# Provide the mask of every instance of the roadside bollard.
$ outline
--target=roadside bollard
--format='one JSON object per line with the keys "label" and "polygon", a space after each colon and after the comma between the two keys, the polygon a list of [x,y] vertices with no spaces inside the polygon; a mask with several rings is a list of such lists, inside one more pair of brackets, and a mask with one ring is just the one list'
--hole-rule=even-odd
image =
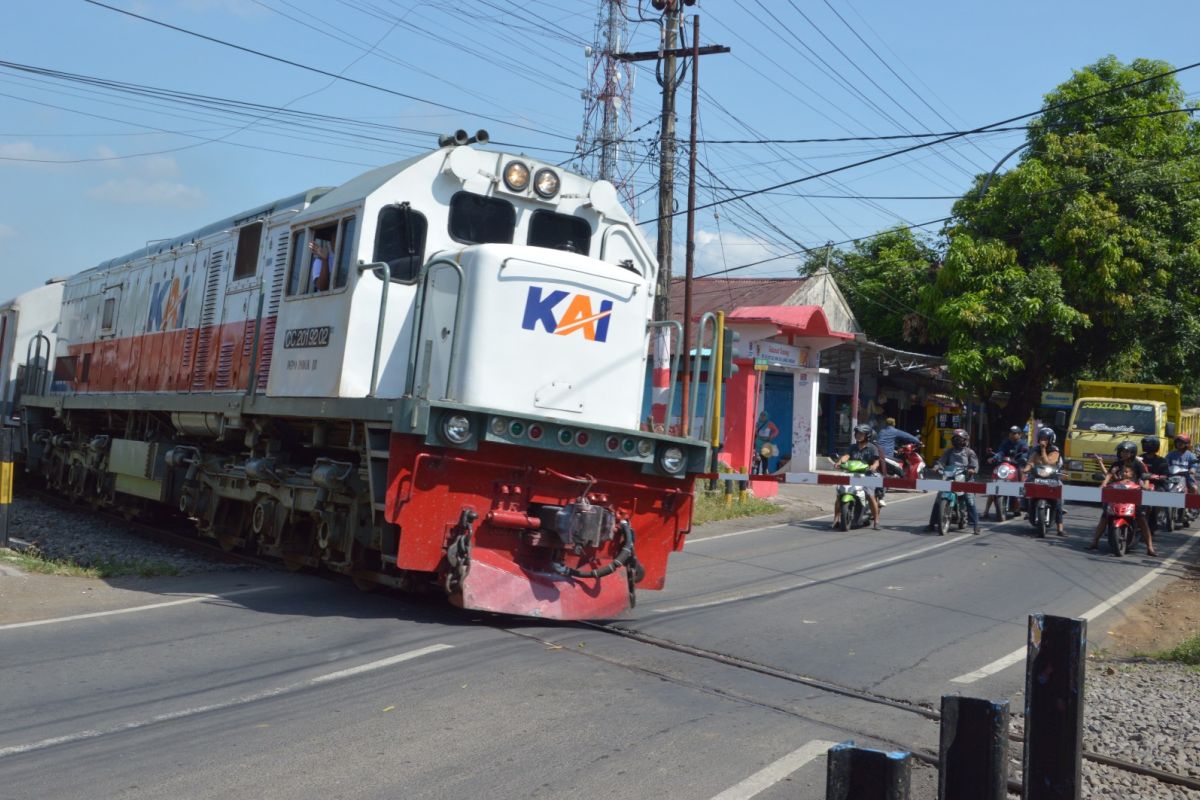
{"label": "roadside bollard", "polygon": [[1085,665],[1086,620],[1035,614],[1029,617],[1025,717],[1025,742],[1023,758],[1024,800],[1079,800],[1081,792],[1081,771]]}
{"label": "roadside bollard", "polygon": [[13,481],[13,459],[14,455],[13,440],[14,431],[10,428],[0,428],[0,548],[8,548],[10,511],[13,493],[12,489]]}
{"label": "roadside bollard", "polygon": [[990,700],[946,695],[942,697],[941,708],[938,799],[943,800],[1003,800],[1007,797],[1009,705],[1007,701],[995,702]]}
{"label": "roadside bollard", "polygon": [[886,752],[865,748],[856,747],[851,740],[834,746],[828,751],[826,800],[908,800],[910,789],[911,755],[904,752]]}

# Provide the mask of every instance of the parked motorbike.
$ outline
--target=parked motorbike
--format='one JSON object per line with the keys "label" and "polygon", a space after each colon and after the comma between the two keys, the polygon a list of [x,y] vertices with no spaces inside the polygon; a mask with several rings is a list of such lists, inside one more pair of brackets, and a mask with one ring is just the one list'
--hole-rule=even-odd
{"label": "parked motorbike", "polygon": [[[1056,501],[1040,497],[1029,500],[1027,518],[1030,524],[1034,527],[1037,537],[1042,538],[1046,537],[1056,506]],[[1033,467],[1031,478],[1028,482],[1040,486],[1061,487],[1061,475],[1059,467],[1055,465],[1040,464]]]}
{"label": "parked motorbike", "polygon": [[[947,490],[939,492],[935,508],[935,525],[939,536],[945,536],[953,523],[961,531],[968,522],[968,515],[966,493]],[[963,482],[967,480],[967,473],[963,470],[957,470],[949,480],[956,482]],[[932,469],[937,475],[944,477],[941,465],[937,465]]]}
{"label": "parked motorbike", "polygon": [[[992,472],[992,479],[996,481],[1017,482],[1021,480],[1020,470],[1015,460],[1007,454],[1000,458]],[[1019,512],[1019,506],[1016,499],[999,496],[996,499],[996,503],[999,520],[1003,522],[1010,516],[1016,516]]]}
{"label": "parked motorbike", "polygon": [[[1132,495],[1129,501],[1106,502],[1104,508],[1107,535],[1111,554],[1122,557],[1136,541],[1138,525],[1136,520],[1139,495]],[[1131,480],[1122,480],[1110,484],[1110,488],[1125,490],[1141,490],[1139,484]]]}
{"label": "parked motorbike", "polygon": [[889,472],[893,476],[916,480],[920,478],[926,466],[923,458],[920,453],[921,444],[908,442],[895,449],[893,457],[884,459]]}
{"label": "parked motorbike", "polygon": [[[866,494],[868,490],[861,486],[847,485],[838,488],[835,500],[835,509],[839,509],[838,520],[838,530],[845,531],[872,524],[874,517]],[[840,469],[852,475],[863,475],[869,472],[870,464],[856,460],[849,460],[839,465]]]}

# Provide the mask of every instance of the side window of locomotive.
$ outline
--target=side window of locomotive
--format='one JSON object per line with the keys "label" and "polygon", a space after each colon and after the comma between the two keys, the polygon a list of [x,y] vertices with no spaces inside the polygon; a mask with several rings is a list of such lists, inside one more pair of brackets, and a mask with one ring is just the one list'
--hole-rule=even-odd
{"label": "side window of locomotive", "polygon": [[104,298],[102,309],[101,332],[104,333],[111,332],[115,327],[116,300],[114,297]]}
{"label": "side window of locomotive", "polygon": [[372,262],[387,262],[392,280],[403,282],[415,280],[424,261],[427,229],[427,220],[423,215],[413,210],[406,203],[384,207],[379,214]]}
{"label": "side window of locomotive", "polygon": [[337,243],[338,224],[337,223],[314,228],[312,232],[312,240],[308,249],[309,277],[307,293],[329,291],[332,287],[333,269]]}
{"label": "side window of locomotive", "polygon": [[545,210],[537,210],[532,214],[529,225],[528,245],[567,251],[587,255],[590,251],[590,245],[592,233],[590,224],[581,218]]}
{"label": "side window of locomotive", "polygon": [[309,252],[306,246],[307,236],[306,231],[300,231],[292,234],[291,253],[291,260],[287,291],[288,296],[293,296],[305,293],[307,260],[305,256]]}
{"label": "side window of locomotive", "polygon": [[345,287],[348,278],[354,247],[356,228],[356,217],[346,217],[341,222],[341,229],[339,239],[341,246],[337,253],[337,265],[334,286],[339,289]]}
{"label": "side window of locomotive", "polygon": [[256,274],[259,250],[263,227],[261,221],[242,227],[239,231],[238,243],[232,280],[236,281],[252,277]]}
{"label": "side window of locomotive", "polygon": [[516,222],[516,208],[508,201],[501,198],[491,198],[467,192],[459,192],[451,198],[449,214],[449,233],[454,240],[467,244],[498,243],[512,244]]}

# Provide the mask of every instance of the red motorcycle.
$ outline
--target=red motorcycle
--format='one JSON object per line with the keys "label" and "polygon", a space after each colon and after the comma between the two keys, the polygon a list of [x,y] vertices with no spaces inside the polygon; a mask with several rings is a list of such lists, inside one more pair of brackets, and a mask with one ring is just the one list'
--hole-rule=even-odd
{"label": "red motorcycle", "polygon": [[889,474],[912,480],[921,479],[925,467],[925,463],[920,452],[921,444],[908,442],[895,449],[892,457],[884,459]]}
{"label": "red motorcycle", "polygon": [[[1019,482],[1023,479],[1020,470],[1014,460],[1006,454],[1000,458],[992,472],[992,481]],[[1018,498],[996,495],[988,497],[988,508],[985,508],[984,516],[986,516],[989,508],[994,503],[996,507],[999,521],[1003,522],[1010,516],[1016,516],[1021,512]],[[987,453],[994,459],[994,450]]]}
{"label": "red motorcycle", "polygon": [[[1139,494],[1131,494],[1129,501],[1123,500],[1106,502],[1104,507],[1107,535],[1111,553],[1118,557],[1123,556],[1135,542],[1138,529],[1137,514]],[[1109,488],[1115,489],[1140,491],[1141,486],[1133,480],[1122,480],[1110,484]]]}

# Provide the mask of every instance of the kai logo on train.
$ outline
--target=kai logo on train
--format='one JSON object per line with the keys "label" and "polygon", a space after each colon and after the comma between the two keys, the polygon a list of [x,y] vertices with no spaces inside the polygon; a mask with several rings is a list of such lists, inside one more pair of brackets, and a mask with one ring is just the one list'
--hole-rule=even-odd
{"label": "kai logo on train", "polygon": [[571,294],[562,290],[545,291],[540,286],[530,286],[525,307],[522,328],[531,331],[536,330],[539,324],[548,333],[564,336],[579,332],[589,341],[606,342],[613,305],[612,300],[602,300],[594,307],[592,298],[583,294]]}
{"label": "kai logo on train", "polygon": [[181,328],[184,323],[184,310],[186,305],[191,275],[184,275],[181,280],[180,276],[154,284],[151,288],[151,294],[146,329],[149,333],[171,330]]}

